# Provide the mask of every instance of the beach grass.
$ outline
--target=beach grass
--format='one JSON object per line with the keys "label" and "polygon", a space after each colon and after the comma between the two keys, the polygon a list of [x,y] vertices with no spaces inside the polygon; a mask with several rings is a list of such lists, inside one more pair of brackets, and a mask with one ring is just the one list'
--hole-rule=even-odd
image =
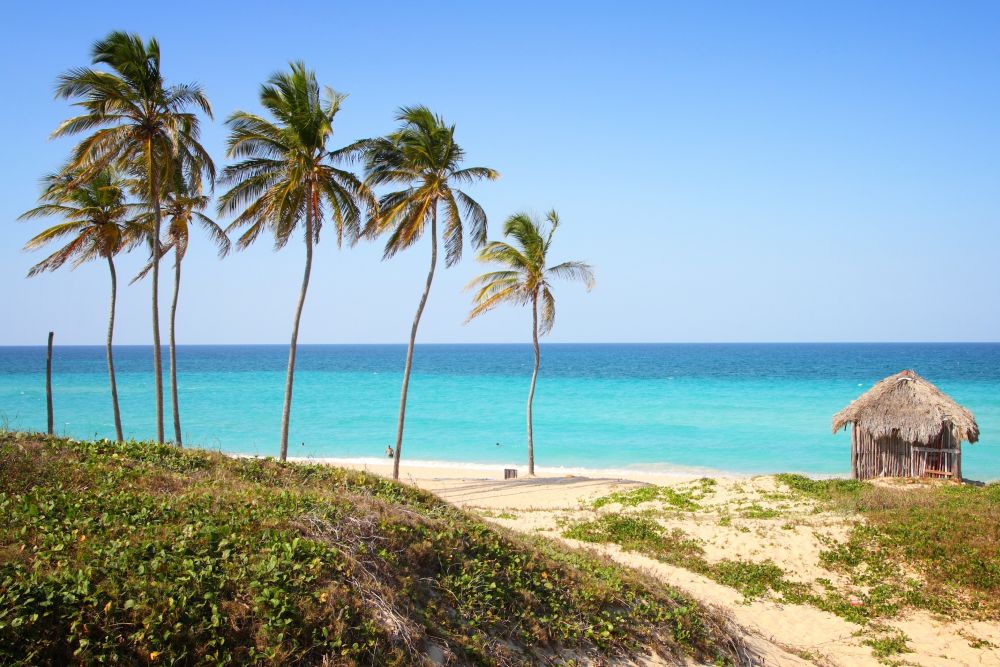
{"label": "beach grass", "polygon": [[[1000,485],[958,485],[951,483],[870,483],[839,479],[815,480],[799,475],[779,474],[772,479],[778,490],[768,490],[765,483],[751,499],[738,483],[731,485],[737,495],[699,503],[688,497],[680,504],[676,496],[691,493],[683,487],[670,494],[653,485],[602,496],[590,503],[592,514],[563,524],[562,537],[600,545],[613,545],[696,573],[741,593],[746,603],[763,598],[785,603],[808,605],[858,625],[875,658],[889,662],[909,650],[906,634],[885,624],[917,609],[941,618],[993,622],[1000,617]],[[785,572],[780,564],[761,554],[749,559],[737,551],[720,558],[707,552],[705,543],[677,526],[677,510],[693,513],[684,528],[702,523],[733,531],[774,530],[773,519],[782,518],[782,529],[792,530],[816,517],[814,527],[835,524],[844,528],[837,538],[813,528],[813,539],[818,540],[818,571]]]}
{"label": "beach grass", "polygon": [[742,643],[723,617],[666,586],[586,552],[572,550],[544,538],[524,537],[493,527],[425,492],[371,475],[320,465],[288,464],[143,443],[87,442],[0,432],[0,662],[7,664],[68,663],[212,664],[346,664],[412,665],[451,660],[456,664],[537,664],[540,660],[624,659],[656,652],[670,660],[688,659],[725,664],[733,661]]}
{"label": "beach grass", "polygon": [[968,612],[993,617],[1000,617],[1000,483],[984,485],[941,483],[919,484],[901,484],[891,487],[848,480],[813,480],[797,475],[779,475],[778,480],[797,492],[814,499],[828,507],[864,519],[856,523],[847,542],[834,545],[824,554],[825,564],[853,574],[860,582],[872,585],[900,579],[900,567],[920,574],[922,582],[918,592],[908,594],[913,604],[944,613]]}

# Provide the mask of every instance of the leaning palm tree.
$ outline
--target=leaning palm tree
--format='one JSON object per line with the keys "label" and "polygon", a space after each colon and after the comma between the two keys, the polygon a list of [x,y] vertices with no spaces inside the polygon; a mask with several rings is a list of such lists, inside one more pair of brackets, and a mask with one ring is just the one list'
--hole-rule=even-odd
{"label": "leaning palm tree", "polygon": [[379,214],[371,219],[366,227],[366,236],[389,234],[384,251],[384,260],[417,242],[430,222],[431,262],[424,289],[412,324],[403,376],[394,457],[393,477],[398,480],[409,381],[416,335],[435,272],[438,248],[437,231],[439,205],[443,207],[446,266],[451,266],[460,260],[463,246],[463,213],[468,224],[473,247],[479,248],[486,242],[487,216],[478,203],[455,186],[459,184],[470,184],[482,179],[495,180],[500,176],[496,171],[483,167],[460,167],[465,154],[454,138],[455,125],[450,126],[424,106],[400,108],[396,118],[402,124],[397,131],[387,136],[365,143],[367,182],[372,185],[402,185],[403,189],[386,194],[380,199]]}
{"label": "leaning palm tree", "polygon": [[29,270],[28,277],[55,270],[72,260],[73,268],[85,262],[100,258],[106,260],[110,272],[111,284],[110,308],[106,342],[106,353],[115,427],[116,439],[122,441],[123,437],[112,349],[116,306],[117,280],[114,259],[116,254],[139,243],[145,234],[140,225],[129,219],[130,210],[123,181],[111,171],[106,170],[95,173],[92,179],[80,182],[78,172],[46,176],[41,205],[22,214],[19,219],[24,220],[42,217],[61,217],[64,221],[43,231],[28,242],[25,249],[34,250],[56,241],[69,241]]}
{"label": "leaning palm tree", "polygon": [[90,132],[76,148],[69,166],[83,181],[111,165],[121,171],[140,171],[144,178],[143,195],[153,212],[152,247],[152,320],[157,432],[157,442],[164,442],[162,375],[158,299],[160,244],[160,202],[164,189],[164,174],[173,174],[173,163],[200,165],[211,172],[211,161],[199,141],[199,123],[197,115],[186,110],[193,106],[212,118],[211,106],[198,85],[167,85],[160,71],[160,48],[155,38],[144,42],[139,35],[113,32],[92,46],[92,64],[106,66],[110,71],[76,67],[59,77],[56,90],[57,97],[71,100],[84,112],[61,123],[53,133],[54,137]]}
{"label": "leaning palm tree", "polygon": [[319,242],[323,221],[328,214],[336,228],[338,248],[345,237],[352,245],[358,237],[364,209],[375,210],[376,203],[368,188],[351,172],[335,166],[357,151],[356,145],[332,151],[327,145],[333,133],[333,121],[345,96],[327,88],[321,92],[314,73],[299,62],[291,64],[290,72],[274,73],[260,89],[260,102],[273,118],[273,122],[255,114],[239,111],[229,117],[228,157],[241,160],[223,170],[222,181],[233,186],[218,200],[220,214],[238,214],[226,231],[246,228],[235,244],[240,250],[250,246],[266,227],[273,233],[276,250],[284,247],[302,223],[306,254],[303,278],[293,323],[286,378],[281,430],[280,459],[286,460],[298,330],[311,272],[314,244]]}
{"label": "leaning palm tree", "polygon": [[[202,192],[199,175],[186,175],[182,169],[176,168],[170,190],[162,197],[161,212],[168,220],[166,236],[160,246],[162,255],[174,252],[174,282],[169,321],[169,369],[174,432],[176,446],[183,446],[179,409],[177,374],[175,327],[181,276],[181,264],[187,252],[192,224],[196,223],[204,229],[217,247],[220,258],[228,254],[231,246],[230,240],[222,228],[202,212],[208,204],[210,198]],[[151,260],[132,282],[140,280],[155,267],[156,262]],[[154,221],[154,212],[148,211],[141,219],[150,230]]]}
{"label": "leaning palm tree", "polygon": [[514,214],[505,222],[504,235],[514,240],[514,245],[497,241],[487,244],[478,255],[479,261],[503,264],[507,269],[482,274],[469,283],[468,289],[476,288],[474,303],[467,322],[501,304],[530,305],[532,309],[532,337],[534,353],[534,363],[527,404],[528,473],[534,476],[533,428],[532,407],[540,361],[539,336],[550,332],[554,323],[555,303],[549,280],[554,277],[583,281],[588,291],[594,286],[594,275],[591,265],[576,261],[564,262],[554,266],[548,266],[548,255],[553,235],[559,224],[558,214],[554,210],[547,213],[548,230],[543,229],[542,223],[525,213]]}

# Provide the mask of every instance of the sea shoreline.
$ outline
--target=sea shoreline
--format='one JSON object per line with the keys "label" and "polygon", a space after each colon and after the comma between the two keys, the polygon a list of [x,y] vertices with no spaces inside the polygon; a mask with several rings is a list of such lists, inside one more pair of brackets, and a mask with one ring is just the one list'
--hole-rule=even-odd
{"label": "sea shoreline", "polygon": [[[801,474],[812,479],[843,479],[850,476],[845,474],[823,474],[784,470],[765,472],[743,472],[704,467],[691,467],[662,463],[650,464],[631,464],[615,467],[561,466],[535,465],[535,479],[573,478],[666,484],[670,484],[704,478],[732,480],[744,480],[783,473]],[[414,459],[408,460],[404,458],[400,466],[400,478],[425,480],[450,479],[504,480],[506,469],[517,469],[518,479],[529,478],[526,463],[493,463]],[[369,472],[384,476],[392,476],[393,459],[374,457],[300,457],[288,456],[288,462],[327,465]],[[250,454],[226,453],[237,458],[269,458]]]}
{"label": "sea shoreline", "polygon": [[[1000,479],[1000,345],[607,345],[555,345],[545,350],[533,414],[537,463],[565,468],[551,474],[577,474],[575,468],[610,470],[696,474],[763,474],[787,471],[826,476],[850,473],[850,433],[831,434],[831,417],[884,376],[912,367],[974,413],[982,432],[981,442],[963,449],[963,473],[975,479]],[[415,358],[401,463],[417,461],[488,464],[500,469],[526,463],[525,402],[531,371],[531,349],[509,345],[438,345],[420,348]],[[395,442],[403,347],[363,346],[304,346],[298,357],[288,454],[302,457],[382,460],[386,445]],[[287,347],[195,346],[178,349],[181,424],[185,442],[230,452],[277,456]],[[107,363],[101,348],[54,349],[53,386],[55,431],[77,439],[114,436],[107,382]],[[45,429],[44,348],[18,351],[0,348],[0,423],[14,428]],[[124,436],[148,440],[156,434],[153,387],[149,381],[150,349],[120,348],[114,356]]]}
{"label": "sea shoreline", "polygon": [[[752,476],[739,473],[732,473],[710,468],[676,466],[668,464],[658,464],[658,469],[632,467],[628,465],[617,467],[556,466],[535,465],[535,478],[579,478],[674,482],[705,477],[743,478]],[[408,460],[404,457],[400,463],[400,478],[412,477],[420,479],[449,478],[504,479],[506,469],[516,469],[518,478],[528,478],[527,465],[522,463],[489,463],[465,461],[431,460]],[[301,463],[316,463],[372,472],[376,474],[391,474],[393,463],[391,458],[361,457],[289,457],[289,461]]]}

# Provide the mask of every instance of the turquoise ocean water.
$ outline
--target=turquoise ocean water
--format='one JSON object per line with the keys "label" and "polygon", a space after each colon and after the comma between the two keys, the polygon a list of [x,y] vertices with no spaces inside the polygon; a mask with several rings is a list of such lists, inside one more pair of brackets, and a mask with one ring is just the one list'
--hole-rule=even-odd
{"label": "turquoise ocean water", "polygon": [[[541,374],[535,404],[536,462],[546,467],[659,470],[696,468],[745,473],[793,471],[815,474],[844,474],[849,471],[848,434],[830,432],[831,416],[882,377],[911,367],[974,412],[982,431],[981,442],[964,448],[963,471],[968,478],[1000,479],[1000,344],[733,344],[543,345]],[[410,394],[403,460],[512,464],[525,463],[524,409],[533,356],[529,345],[417,345]],[[405,347],[401,345],[301,345],[293,404],[290,456],[332,458],[382,458],[385,446],[393,441]],[[276,455],[287,350],[286,346],[180,346],[178,350],[183,428],[186,443],[234,453]],[[79,438],[114,435],[103,347],[56,347],[54,369],[56,431]],[[45,427],[44,369],[46,351],[41,347],[0,347],[0,427],[41,430]],[[154,435],[151,347],[116,347],[119,387],[126,436],[146,439]],[[168,399],[167,432],[172,434]]]}

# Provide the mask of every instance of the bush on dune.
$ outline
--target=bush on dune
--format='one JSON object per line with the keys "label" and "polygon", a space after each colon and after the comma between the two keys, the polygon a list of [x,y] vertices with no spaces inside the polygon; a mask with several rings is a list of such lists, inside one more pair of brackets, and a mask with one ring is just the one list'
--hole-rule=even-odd
{"label": "bush on dune", "polygon": [[495,529],[427,493],[370,475],[325,466],[285,464],[140,443],[87,442],[0,433],[0,662],[8,663],[347,664],[406,665],[451,658],[456,664],[531,664],[543,657],[566,655],[631,656],[655,649],[666,657],[731,662],[739,645],[722,620],[683,596],[593,556]]}
{"label": "bush on dune", "polygon": [[778,475],[778,479],[794,490],[838,510],[863,517],[864,522],[854,528],[848,541],[825,554],[826,563],[852,568],[864,564],[869,571],[876,572],[899,562],[920,572],[925,582],[927,600],[917,601],[944,611],[957,611],[962,608],[994,618],[999,614],[997,601],[1000,594],[1000,483],[978,486],[969,484],[931,483],[896,488],[850,480],[811,480],[799,475]]}

